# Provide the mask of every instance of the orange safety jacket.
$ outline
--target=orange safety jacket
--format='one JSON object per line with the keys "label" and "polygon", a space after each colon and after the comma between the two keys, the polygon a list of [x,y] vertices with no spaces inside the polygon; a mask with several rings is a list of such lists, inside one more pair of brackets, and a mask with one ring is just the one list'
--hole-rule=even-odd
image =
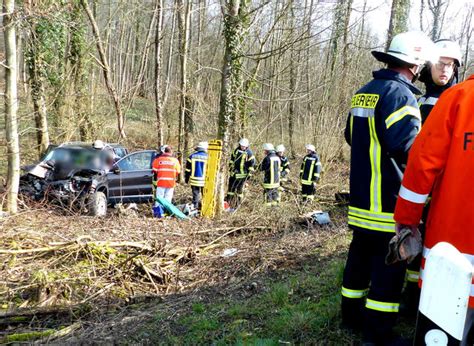
{"label": "orange safety jacket", "polygon": [[166,153],[165,152],[153,161],[152,165],[153,175],[153,185],[158,187],[169,188],[173,188],[175,185],[177,176],[180,174],[181,168],[179,160]]}
{"label": "orange safety jacket", "polygon": [[[474,74],[468,80],[445,91],[439,99],[416,139],[410,152],[407,166],[400,190],[395,210],[394,218],[396,222],[406,225],[418,225],[426,202],[431,190],[432,194],[431,204],[426,226],[426,232],[422,264],[423,269],[427,255],[432,247],[439,242],[448,242],[454,246],[474,264],[474,193],[473,173],[474,169]],[[469,306],[474,308],[474,285],[472,285]],[[423,280],[423,270],[419,279]]]}

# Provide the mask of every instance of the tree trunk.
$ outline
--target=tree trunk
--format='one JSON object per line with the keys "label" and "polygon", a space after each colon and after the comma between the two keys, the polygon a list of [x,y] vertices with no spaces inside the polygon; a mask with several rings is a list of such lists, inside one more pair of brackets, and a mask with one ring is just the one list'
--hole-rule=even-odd
{"label": "tree trunk", "polygon": [[157,145],[160,146],[164,144],[163,133],[163,126],[162,101],[161,79],[162,59],[161,49],[162,47],[162,37],[163,15],[163,0],[156,0],[155,16],[157,17],[156,25],[155,46],[155,86],[154,90],[155,102],[155,109],[157,125]]}
{"label": "tree trunk", "polygon": [[407,31],[407,25],[409,13],[410,5],[410,0],[393,0],[392,2],[391,13],[388,32],[387,37],[386,48],[388,48],[393,37],[399,33]]}
{"label": "tree trunk", "polygon": [[[188,61],[190,20],[191,2],[187,0],[185,4],[182,0],[177,0],[179,39],[180,73],[180,92],[179,115],[179,139],[178,150],[182,153],[183,162],[188,154],[189,146],[193,139],[192,137],[193,129],[193,122],[191,110],[191,102],[188,89]],[[184,182],[184,169],[181,177]]]}
{"label": "tree trunk", "polygon": [[36,72],[31,72],[31,92],[33,103],[34,118],[35,122],[37,142],[37,147],[39,158],[45,153],[49,145],[49,136],[47,116],[47,110],[45,97],[44,95],[45,93],[43,84]]}
{"label": "tree trunk", "polygon": [[88,4],[88,0],[80,0],[83,7],[87,15],[92,27],[93,35],[96,41],[96,44],[99,55],[101,66],[103,72],[106,85],[107,89],[111,96],[115,107],[118,125],[119,139],[125,139],[126,135],[124,129],[124,118],[121,107],[121,103],[120,99],[112,82],[111,77],[111,73],[109,65],[105,53],[100,35],[99,29],[92,13]]}
{"label": "tree trunk", "polygon": [[83,22],[84,18],[81,11],[80,5],[74,2],[71,12],[71,20],[73,24],[70,27],[70,51],[68,56],[72,69],[74,96],[74,111],[78,125],[79,134],[81,141],[91,141],[94,133],[93,123],[90,117],[90,113],[87,109],[87,102],[86,97],[87,91],[86,60],[85,58],[87,46],[87,38],[85,25]]}
{"label": "tree trunk", "polygon": [[8,163],[7,174],[7,211],[13,214],[17,213],[18,209],[18,195],[20,171],[19,140],[17,118],[18,103],[17,90],[17,64],[16,41],[16,32],[14,22],[15,0],[4,0],[3,5],[3,27],[4,31],[6,68],[5,77],[5,121],[7,148],[7,159]]}
{"label": "tree trunk", "polygon": [[226,0],[223,5],[224,21],[224,32],[225,48],[221,82],[220,101],[218,132],[218,138],[223,142],[223,150],[217,182],[218,201],[217,206],[217,213],[220,214],[222,210],[227,173],[227,164],[229,153],[230,132],[236,118],[236,114],[239,103],[239,89],[241,85],[241,45],[243,37],[243,22],[247,14],[247,6],[248,0]]}
{"label": "tree trunk", "polygon": [[433,41],[439,40],[442,29],[444,20],[444,15],[447,8],[446,4],[447,4],[445,0],[427,0],[428,6],[433,18],[432,23],[432,27],[430,36]]}

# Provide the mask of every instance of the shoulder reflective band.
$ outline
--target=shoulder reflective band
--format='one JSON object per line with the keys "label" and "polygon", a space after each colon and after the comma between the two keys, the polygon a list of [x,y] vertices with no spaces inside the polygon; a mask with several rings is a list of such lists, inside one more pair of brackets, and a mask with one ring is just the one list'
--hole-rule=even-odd
{"label": "shoulder reflective band", "polygon": [[[438,98],[434,97],[427,97],[429,98],[425,99],[423,103],[420,104],[422,105],[435,105],[438,100]],[[420,100],[421,102],[421,99]]]}
{"label": "shoulder reflective band", "polygon": [[389,115],[385,121],[387,129],[389,128],[397,122],[404,118],[405,116],[410,115],[415,117],[419,119],[421,119],[421,117],[419,109],[412,106],[405,106]]}
{"label": "shoulder reflective band", "polygon": [[415,192],[408,189],[402,185],[401,185],[399,193],[399,196],[408,201],[414,203],[420,204],[424,204],[428,198],[429,194],[420,194]]}
{"label": "shoulder reflective band", "polygon": [[369,309],[370,309],[383,312],[398,312],[399,310],[399,303],[385,302],[378,301],[370,299],[367,299],[365,307]]}

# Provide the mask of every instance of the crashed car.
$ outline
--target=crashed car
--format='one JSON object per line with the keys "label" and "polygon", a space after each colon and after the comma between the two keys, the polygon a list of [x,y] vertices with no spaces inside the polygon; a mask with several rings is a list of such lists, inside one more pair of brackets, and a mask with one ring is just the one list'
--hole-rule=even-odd
{"label": "crashed car", "polygon": [[[58,146],[51,149],[38,164],[23,167],[26,172],[20,179],[20,193],[36,200],[48,200],[59,204],[64,207],[94,216],[104,216],[107,212],[107,205],[113,205],[117,203],[139,202],[149,202],[153,199],[152,186],[152,175],[151,164],[157,152],[150,150],[139,151],[126,155],[129,151],[118,145],[113,145],[113,152],[107,145],[105,150],[94,149],[90,143],[74,142]],[[116,153],[120,153],[126,156],[121,157]]]}
{"label": "crashed car", "polygon": [[114,156],[112,150],[96,150],[88,143],[75,143],[65,144],[52,148],[38,164],[24,167],[26,172],[20,179],[20,193],[36,200],[46,200],[55,202],[66,208],[80,211],[95,216],[102,216],[106,214],[107,206],[107,198],[104,192],[107,185],[106,177],[108,170],[114,163]]}

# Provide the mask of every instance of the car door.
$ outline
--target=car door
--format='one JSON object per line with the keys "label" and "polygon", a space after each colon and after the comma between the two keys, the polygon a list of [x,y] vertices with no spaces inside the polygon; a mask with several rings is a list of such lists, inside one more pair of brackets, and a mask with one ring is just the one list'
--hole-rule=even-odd
{"label": "car door", "polygon": [[152,199],[152,172],[151,165],[155,152],[152,150],[147,150],[132,153],[119,160],[111,171],[107,174],[109,190],[109,200],[114,203],[123,202],[144,202]]}

